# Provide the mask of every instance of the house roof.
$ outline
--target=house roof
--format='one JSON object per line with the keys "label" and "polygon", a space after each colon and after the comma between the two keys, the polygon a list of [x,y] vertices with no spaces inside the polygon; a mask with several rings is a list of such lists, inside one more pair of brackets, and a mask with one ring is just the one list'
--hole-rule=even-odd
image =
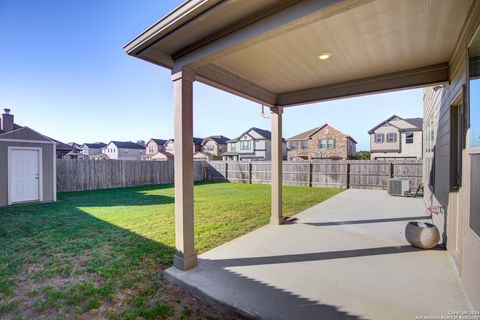
{"label": "house roof", "polygon": [[201,145],[204,139],[203,138],[193,137],[193,144],[197,145]]}
{"label": "house roof", "polygon": [[347,135],[327,123],[325,123],[325,124],[319,127],[313,128],[304,132],[291,137],[287,139],[287,141],[298,140],[307,140],[311,138],[312,136],[325,127],[328,126],[340,132],[345,135],[348,139],[352,140],[354,143],[358,143],[357,142],[354,138],[349,135]]}
{"label": "house roof", "polygon": [[[423,126],[423,118],[402,118],[396,115],[392,115],[392,116],[382,122],[373,128],[368,131],[369,134],[372,134],[378,128],[388,123],[393,126],[400,130],[422,130]],[[406,122],[412,126],[403,126],[400,122],[392,123],[392,121],[396,121],[398,120],[402,120]]]}
{"label": "house roof", "polygon": [[96,149],[100,149],[106,146],[106,144],[102,142],[98,142],[94,143],[84,143],[82,146],[81,144],[82,149],[85,145],[87,148]]}
{"label": "house roof", "polygon": [[403,120],[409,123],[419,129],[422,129],[423,127],[423,118],[407,118]]}
{"label": "house roof", "polygon": [[52,140],[55,142],[56,142],[56,150],[59,151],[67,151],[69,152],[74,150],[78,150],[78,148],[72,146],[57,140],[50,138]]}
{"label": "house roof", "polygon": [[[271,140],[271,132],[267,130],[258,128],[256,127],[251,127],[251,128],[244,132],[236,138],[226,141],[227,142],[235,142],[239,141],[240,138],[246,134],[247,134],[252,130],[256,132],[264,138],[268,140]],[[285,141],[284,137],[283,139],[282,137],[282,141]]]}
{"label": "house roof", "polygon": [[107,145],[111,143],[115,145],[117,148],[128,149],[145,149],[145,147],[133,142],[129,141],[110,141]]}
{"label": "house roof", "polygon": [[174,158],[174,154],[168,152],[162,151],[160,151],[154,154],[149,156],[151,158],[157,158],[159,154],[160,155],[164,155],[167,158],[173,159]]}
{"label": "house roof", "polygon": [[151,138],[148,142],[147,145],[150,141],[154,141],[157,145],[165,145],[163,144],[167,143],[168,140],[162,139]]}
{"label": "house roof", "polygon": [[226,144],[230,139],[222,135],[216,135],[214,136],[210,136],[203,139],[202,144],[202,145],[206,143],[207,141],[211,140],[217,143],[218,144]]}
{"label": "house roof", "polygon": [[325,124],[319,127],[316,127],[312,129],[306,131],[296,135],[286,139],[288,140],[286,141],[297,140],[305,140],[309,139],[313,135],[321,129],[327,125],[328,124]]}

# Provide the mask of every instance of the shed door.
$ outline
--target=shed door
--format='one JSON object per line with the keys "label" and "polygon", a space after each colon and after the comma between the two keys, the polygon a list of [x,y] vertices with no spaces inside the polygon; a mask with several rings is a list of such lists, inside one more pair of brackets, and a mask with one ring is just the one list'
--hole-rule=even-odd
{"label": "shed door", "polygon": [[17,149],[11,149],[11,168],[9,168],[11,176],[10,186],[11,190],[11,202],[37,201],[40,200],[40,185],[39,154],[39,150]]}

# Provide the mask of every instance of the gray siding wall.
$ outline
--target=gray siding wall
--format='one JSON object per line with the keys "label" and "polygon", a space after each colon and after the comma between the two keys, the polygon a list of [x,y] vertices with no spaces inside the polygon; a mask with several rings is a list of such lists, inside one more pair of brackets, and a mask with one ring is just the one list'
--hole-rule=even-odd
{"label": "gray siding wall", "polygon": [[[0,206],[4,206],[8,205],[8,147],[33,147],[42,149],[43,185],[43,202],[50,202],[54,201],[54,196],[55,192],[54,188],[53,171],[53,162],[56,160],[53,156],[53,150],[54,146],[53,144],[35,143],[0,141]],[[20,140],[25,138],[19,137]]]}
{"label": "gray siding wall", "polygon": [[[463,284],[472,304],[475,310],[480,308],[480,277],[478,277],[478,269],[480,265],[480,237],[474,233],[468,224],[468,197],[471,176],[470,165],[470,157],[468,153],[468,146],[462,153],[463,162],[462,183],[458,190],[451,190],[450,185],[450,163],[451,155],[450,108],[467,84],[467,46],[480,24],[480,2],[476,2],[472,7],[469,17],[460,37],[453,55],[449,62],[450,68],[450,83],[436,93],[431,89],[425,90],[424,103],[424,136],[425,166],[424,173],[425,199],[427,206],[441,206],[441,210],[432,216],[436,225],[440,228],[443,235],[443,239],[449,250],[455,250],[450,245],[454,239],[449,239],[448,235],[459,234],[460,257],[454,257]],[[465,108],[468,115],[468,101]]]}

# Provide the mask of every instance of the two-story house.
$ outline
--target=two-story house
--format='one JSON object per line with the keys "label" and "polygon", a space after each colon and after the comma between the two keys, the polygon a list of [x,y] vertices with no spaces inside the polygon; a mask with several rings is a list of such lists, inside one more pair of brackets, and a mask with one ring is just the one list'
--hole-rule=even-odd
{"label": "two-story house", "polygon": [[102,149],[107,146],[105,145],[107,144],[100,142],[96,142],[94,143],[85,143],[80,146],[80,153],[88,157],[89,157],[100,154],[102,153]]}
{"label": "two-story house", "polygon": [[[145,147],[136,143],[128,141],[127,142],[117,141],[110,141],[102,150],[102,155],[108,156],[109,159],[118,160],[142,160],[145,155]],[[103,157],[99,157],[100,159]]]}
{"label": "two-story house", "polygon": [[194,154],[194,158],[199,159],[206,159],[215,160],[222,159],[222,154],[227,151],[227,141],[230,139],[222,135],[214,135],[216,136],[211,136],[204,138],[201,144],[202,146],[202,150]]}
{"label": "two-story house", "polygon": [[[267,130],[252,127],[237,138],[233,139],[227,141],[227,152],[223,153],[222,157],[224,161],[235,160],[245,161],[246,160],[271,160],[271,132]],[[286,144],[283,140],[282,147],[282,155],[285,160],[286,157]]]}
{"label": "two-story house", "polygon": [[165,151],[165,145],[167,141],[168,140],[151,138],[146,144],[145,149],[145,155],[144,159],[147,160],[171,160],[174,158],[173,153],[172,153]]}
{"label": "two-story house", "polygon": [[394,115],[368,131],[370,135],[370,151],[372,160],[387,160],[422,159],[423,137],[422,129],[423,125],[423,118],[410,118],[404,119],[398,116]]}
{"label": "two-story house", "polygon": [[287,159],[291,161],[319,159],[353,159],[356,155],[356,146],[357,142],[350,136],[343,133],[328,124],[324,124],[323,126],[317,127],[294,136],[287,139],[288,147],[288,152]]}

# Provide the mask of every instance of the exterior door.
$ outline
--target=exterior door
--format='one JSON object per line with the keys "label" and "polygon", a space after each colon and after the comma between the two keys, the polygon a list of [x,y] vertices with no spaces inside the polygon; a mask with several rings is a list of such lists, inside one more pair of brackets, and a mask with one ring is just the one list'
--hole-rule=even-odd
{"label": "exterior door", "polygon": [[11,149],[10,158],[10,187],[11,203],[31,201],[40,201],[40,151],[32,149]]}

